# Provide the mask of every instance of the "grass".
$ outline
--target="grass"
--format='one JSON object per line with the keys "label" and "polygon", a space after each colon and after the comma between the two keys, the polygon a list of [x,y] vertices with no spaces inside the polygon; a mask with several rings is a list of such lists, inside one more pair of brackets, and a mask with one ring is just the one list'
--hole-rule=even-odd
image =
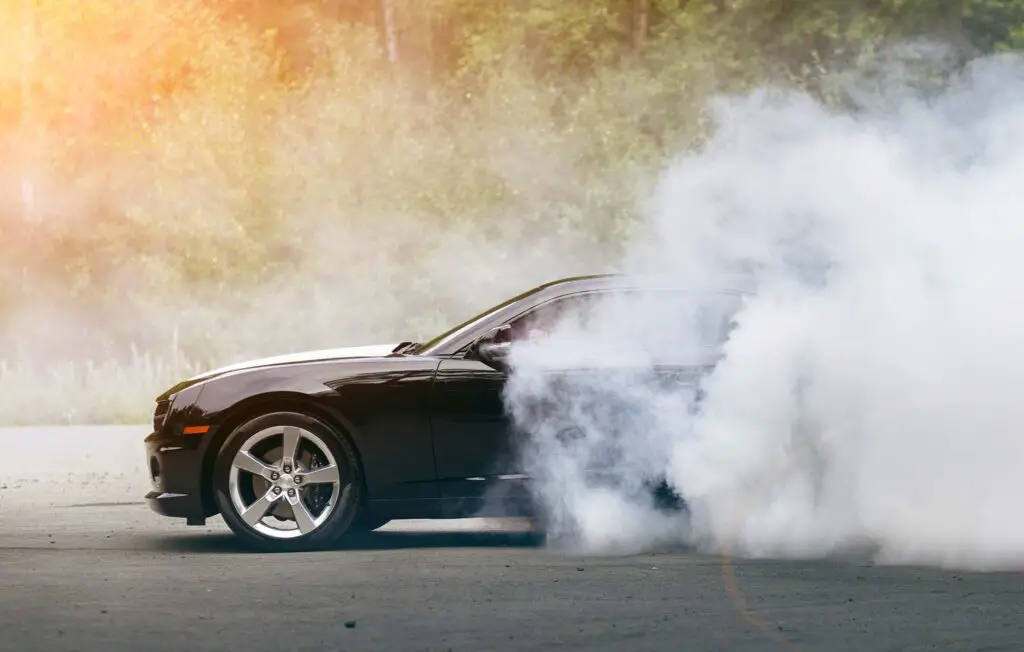
{"label": "grass", "polygon": [[183,377],[197,373],[204,366],[199,364],[175,363],[145,353],[127,364],[106,360],[71,360],[48,364],[42,368],[30,361],[0,362],[0,426],[54,425],[133,424],[146,423],[150,420],[156,395]]}

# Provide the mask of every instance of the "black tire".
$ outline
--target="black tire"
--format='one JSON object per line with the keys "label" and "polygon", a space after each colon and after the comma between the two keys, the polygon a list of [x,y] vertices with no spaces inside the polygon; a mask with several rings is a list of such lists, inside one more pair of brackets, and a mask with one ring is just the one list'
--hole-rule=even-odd
{"label": "black tire", "polygon": [[545,545],[553,549],[566,549],[571,548],[573,544],[578,538],[580,533],[572,514],[564,514],[557,522],[548,511],[541,496],[534,496],[532,503],[532,507],[529,519],[532,533],[540,538]]}
{"label": "black tire", "polygon": [[362,511],[351,524],[347,532],[354,534],[357,533],[368,533],[378,529],[389,523],[392,519],[373,515]]}
{"label": "black tire", "polygon": [[[345,436],[319,419],[297,412],[274,412],[257,417],[240,425],[228,438],[222,447],[215,462],[213,483],[215,501],[225,522],[247,547],[268,552],[286,552],[323,549],[333,546],[358,518],[364,483],[354,448]],[[277,538],[258,531],[243,521],[233,502],[229,482],[233,459],[246,442],[266,429],[292,425],[313,434],[328,448],[338,468],[339,482],[337,499],[341,497],[347,484],[348,490],[344,503],[335,505],[330,515],[311,532],[290,538]]]}
{"label": "black tire", "polygon": [[[554,523],[541,498],[534,496],[532,512],[529,518],[532,532],[542,537],[548,546],[555,548],[571,548],[574,543],[578,541],[581,532],[572,514],[564,514],[559,523]],[[683,499],[673,491],[664,479],[646,484],[652,506],[664,515],[683,515],[688,513],[688,507]]]}
{"label": "black tire", "polygon": [[649,486],[654,507],[659,511],[665,514],[675,514],[684,513],[688,511],[687,505],[682,497],[673,490],[666,480],[661,479],[655,483],[650,483]]}

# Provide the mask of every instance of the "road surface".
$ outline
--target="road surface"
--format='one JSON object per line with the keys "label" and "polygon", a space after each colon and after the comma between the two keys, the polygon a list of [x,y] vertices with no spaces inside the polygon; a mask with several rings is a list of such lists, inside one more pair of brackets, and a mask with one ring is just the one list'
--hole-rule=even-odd
{"label": "road surface", "polygon": [[[0,648],[10,650],[130,652],[168,650],[216,651],[411,650],[759,651],[764,650],[1024,650],[1024,573],[969,573],[922,568],[884,567],[855,562],[729,561],[681,549],[623,557],[585,558],[551,553],[518,522],[398,522],[334,551],[268,556],[241,551],[219,518],[198,529],[152,515],[137,499],[145,487],[143,459],[132,461],[138,429],[109,430],[110,448],[74,454],[74,432],[42,429],[37,431],[0,430]],[[54,456],[35,479],[25,470],[48,460],[36,453],[26,465],[27,442],[63,443],[72,451]]]}

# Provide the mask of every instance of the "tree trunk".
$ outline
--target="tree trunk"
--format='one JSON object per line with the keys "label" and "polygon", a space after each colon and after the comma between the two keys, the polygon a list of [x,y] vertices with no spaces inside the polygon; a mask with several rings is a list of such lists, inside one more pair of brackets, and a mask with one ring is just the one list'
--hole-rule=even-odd
{"label": "tree trunk", "polygon": [[381,14],[382,40],[384,45],[384,49],[387,59],[390,64],[397,64],[399,53],[398,46],[398,35],[396,27],[396,21],[394,0],[381,0],[380,8]]}
{"label": "tree trunk", "polygon": [[649,31],[650,9],[650,0],[633,0],[632,17],[632,39],[634,48],[639,48],[646,39]]}
{"label": "tree trunk", "polygon": [[42,130],[45,128],[35,115],[35,106],[33,94],[33,79],[37,75],[38,35],[37,27],[38,16],[33,4],[27,0],[22,5],[23,12],[22,19],[24,56],[21,68],[21,112],[20,116],[21,156],[21,181],[20,185],[22,210],[22,217],[27,220],[36,217],[36,179],[42,146]]}
{"label": "tree trunk", "polygon": [[964,12],[964,0],[942,0],[940,6],[942,10],[942,23],[940,30],[951,48],[957,67],[962,67],[974,56],[973,47],[965,33],[963,20]]}
{"label": "tree trunk", "polygon": [[435,12],[433,3],[424,2],[421,4],[423,13],[420,28],[424,43],[424,57],[423,57],[425,72],[429,79],[433,79],[433,75],[436,64],[435,41]]}

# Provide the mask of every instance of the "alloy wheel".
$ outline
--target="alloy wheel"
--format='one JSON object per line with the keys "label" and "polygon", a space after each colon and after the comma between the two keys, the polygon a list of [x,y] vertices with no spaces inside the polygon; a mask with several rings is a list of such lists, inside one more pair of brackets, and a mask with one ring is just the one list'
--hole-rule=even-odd
{"label": "alloy wheel", "polygon": [[281,425],[266,428],[255,433],[245,441],[232,458],[228,475],[228,491],[233,508],[243,523],[259,534],[275,539],[293,539],[313,533],[340,507],[344,508],[349,500],[351,483],[322,438],[304,428],[291,425]]}

